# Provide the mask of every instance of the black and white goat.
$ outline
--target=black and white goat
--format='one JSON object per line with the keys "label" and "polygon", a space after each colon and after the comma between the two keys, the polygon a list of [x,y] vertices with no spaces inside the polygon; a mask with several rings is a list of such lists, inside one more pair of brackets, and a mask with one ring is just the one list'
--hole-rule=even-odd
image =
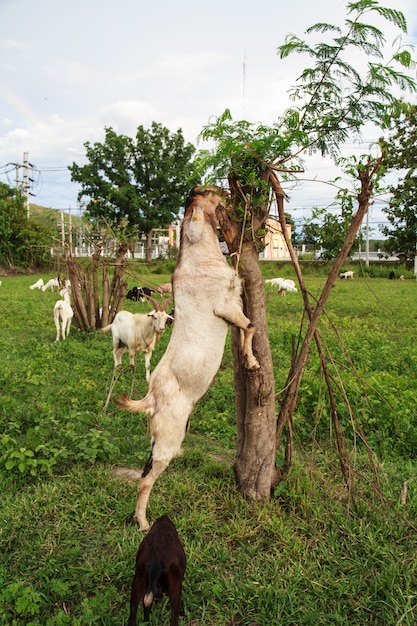
{"label": "black and white goat", "polygon": [[155,521],[150,531],[144,538],[139,547],[136,558],[135,572],[132,584],[130,604],[130,611],[128,626],[136,626],[136,616],[139,605],[142,601],[144,612],[144,621],[148,623],[150,612],[154,598],[160,597],[164,592],[168,595],[171,607],[171,613],[170,626],[177,626],[182,606],[182,585],[186,568],[186,555],[174,524],[167,515],[163,515]]}
{"label": "black and white goat", "polygon": [[127,292],[126,297],[128,299],[134,301],[145,301],[146,296],[151,296],[154,291],[155,290],[145,287],[139,287],[135,286]]}
{"label": "black and white goat", "polygon": [[189,196],[182,225],[179,258],[172,278],[175,310],[175,322],[167,349],[150,377],[148,394],[142,399],[135,401],[124,396],[116,400],[120,408],[149,414],[152,450],[142,474],[134,518],[143,530],[150,528],[146,516],[146,510],[151,490],[155,481],[180,451],[191,412],[195,404],[206,392],[212,383],[221,363],[229,324],[240,328],[242,337],[241,348],[245,366],[251,371],[260,367],[252,351],[252,339],[256,329],[243,312],[241,293],[242,281],[225,260],[220,248],[217,233],[216,208],[224,203],[224,198],[213,188],[195,187]]}

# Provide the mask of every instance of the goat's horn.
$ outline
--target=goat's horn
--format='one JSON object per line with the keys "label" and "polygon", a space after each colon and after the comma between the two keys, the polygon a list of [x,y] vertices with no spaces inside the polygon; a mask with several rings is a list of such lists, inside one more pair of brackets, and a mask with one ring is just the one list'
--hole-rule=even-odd
{"label": "goat's horn", "polygon": [[172,297],[168,298],[164,300],[163,299],[162,306],[162,311],[166,311],[166,307],[168,303],[169,302],[173,299],[171,298]]}
{"label": "goat's horn", "polygon": [[145,294],[144,294],[147,299],[153,304],[156,311],[160,311],[161,310],[159,302],[156,299],[149,295]]}

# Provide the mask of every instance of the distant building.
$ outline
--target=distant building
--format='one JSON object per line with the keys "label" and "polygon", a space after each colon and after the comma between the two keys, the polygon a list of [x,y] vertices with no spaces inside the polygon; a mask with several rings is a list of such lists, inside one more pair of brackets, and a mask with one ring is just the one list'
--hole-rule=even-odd
{"label": "distant building", "polygon": [[[267,232],[264,238],[264,242],[265,246],[264,250],[260,253],[259,258],[263,260],[276,260],[291,259],[289,251],[285,241],[280,222],[276,219],[271,217],[267,219],[266,227]],[[288,238],[291,239],[292,231],[291,223],[286,225]]]}

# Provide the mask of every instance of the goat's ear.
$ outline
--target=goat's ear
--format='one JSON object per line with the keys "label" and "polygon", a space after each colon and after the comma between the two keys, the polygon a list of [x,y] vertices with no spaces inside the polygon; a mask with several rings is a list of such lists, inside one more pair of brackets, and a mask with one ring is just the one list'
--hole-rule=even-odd
{"label": "goat's ear", "polygon": [[156,310],[153,310],[149,312],[148,311],[147,316],[154,317],[154,316],[156,312]]}

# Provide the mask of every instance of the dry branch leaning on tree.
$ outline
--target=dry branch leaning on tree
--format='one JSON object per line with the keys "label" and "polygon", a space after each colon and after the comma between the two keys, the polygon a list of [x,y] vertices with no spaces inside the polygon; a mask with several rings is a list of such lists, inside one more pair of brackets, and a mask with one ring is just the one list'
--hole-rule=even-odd
{"label": "dry branch leaning on tree", "polygon": [[[281,406],[277,424],[277,448],[280,444],[280,440],[284,429],[287,425],[291,437],[291,429],[292,419],[295,409],[301,380],[306,364],[311,341],[314,338],[319,352],[332,408],[331,414],[334,422],[339,454],[339,461],[346,484],[350,490],[351,480],[344,445],[331,385],[331,378],[328,372],[321,344],[320,336],[318,330],[318,324],[326,303],[342,267],[352,246],[363,219],[368,210],[373,188],[373,182],[383,162],[384,154],[378,159],[369,159],[367,163],[358,167],[358,178],[360,182],[360,190],[358,196],[358,208],[352,217],[348,233],[339,254],[334,260],[324,288],[314,307],[310,303],[299,263],[287,233],[283,202],[284,195],[276,174],[271,171],[270,180],[277,199],[280,220],[285,240],[289,250],[299,283],[306,311],[309,318],[309,323],[301,346],[294,360],[288,376],[288,382]],[[292,446],[286,448],[286,471],[290,470],[292,455]]]}

